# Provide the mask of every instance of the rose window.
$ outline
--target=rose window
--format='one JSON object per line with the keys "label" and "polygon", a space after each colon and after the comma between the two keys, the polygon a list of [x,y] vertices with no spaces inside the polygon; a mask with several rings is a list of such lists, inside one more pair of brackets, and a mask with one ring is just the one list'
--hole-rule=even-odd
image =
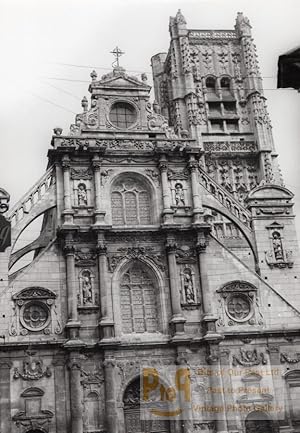
{"label": "rose window", "polygon": [[227,312],[230,317],[234,320],[239,321],[245,321],[249,319],[249,318],[252,314],[251,302],[246,294],[234,294],[228,299],[227,306]]}

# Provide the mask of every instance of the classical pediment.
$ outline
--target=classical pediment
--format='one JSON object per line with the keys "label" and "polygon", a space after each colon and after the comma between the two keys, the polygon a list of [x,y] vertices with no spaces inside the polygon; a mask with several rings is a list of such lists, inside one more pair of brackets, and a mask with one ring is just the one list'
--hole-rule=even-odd
{"label": "classical pediment", "polygon": [[152,87],[134,77],[127,75],[124,71],[118,72],[114,71],[103,76],[99,81],[92,83],[92,87],[107,87],[118,88],[125,87],[134,88],[138,87],[142,89],[149,89]]}

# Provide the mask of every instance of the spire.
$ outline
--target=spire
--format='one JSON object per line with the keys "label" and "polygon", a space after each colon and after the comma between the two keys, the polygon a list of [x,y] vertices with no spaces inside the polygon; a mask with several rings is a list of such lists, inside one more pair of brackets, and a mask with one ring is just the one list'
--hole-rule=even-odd
{"label": "spire", "polygon": [[176,15],[175,20],[177,24],[181,24],[186,25],[187,23],[184,16],[183,15],[181,11],[181,9],[179,9]]}
{"label": "spire", "polygon": [[237,32],[238,36],[242,37],[247,36],[251,36],[251,28],[250,22],[248,18],[244,16],[242,12],[238,12],[236,20],[236,23],[235,28]]}

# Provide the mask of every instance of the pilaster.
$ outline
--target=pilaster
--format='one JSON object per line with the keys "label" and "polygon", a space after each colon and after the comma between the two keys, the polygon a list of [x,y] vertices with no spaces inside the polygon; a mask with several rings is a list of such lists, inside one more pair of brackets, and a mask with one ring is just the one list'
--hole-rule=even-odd
{"label": "pilaster", "polygon": [[56,425],[57,431],[67,431],[67,427],[69,415],[66,405],[67,398],[66,391],[66,384],[65,377],[66,361],[65,357],[62,355],[57,357],[53,360],[54,372],[55,394],[55,409]]}
{"label": "pilaster", "polygon": [[66,233],[64,251],[66,259],[66,278],[67,294],[68,316],[68,320],[66,326],[68,329],[68,335],[70,339],[74,339],[78,337],[78,332],[80,325],[78,318],[77,301],[77,291],[75,273],[75,249],[74,244],[73,233]]}
{"label": "pilaster", "polygon": [[101,163],[100,157],[97,155],[93,156],[92,165],[94,172],[94,176],[95,198],[95,212],[94,210],[95,219],[94,223],[96,226],[98,225],[102,225],[106,222],[104,222],[104,218],[106,213],[105,211],[101,209],[101,177],[100,173]]}
{"label": "pilaster", "polygon": [[11,379],[10,370],[12,366],[11,361],[7,358],[0,358],[0,385],[1,393],[0,416],[0,430],[7,433],[10,433],[12,424],[11,417],[11,404],[10,385]]}
{"label": "pilaster", "polygon": [[100,338],[103,339],[110,338],[114,336],[114,325],[113,318],[111,285],[107,283],[107,248],[105,242],[105,236],[103,231],[97,231],[97,255],[99,278],[100,303],[101,307],[101,318],[99,323],[100,331]]}
{"label": "pilaster", "polygon": [[64,155],[62,159],[63,178],[64,186],[64,209],[63,213],[64,219],[64,225],[74,224],[73,223],[73,215],[74,213],[72,209],[71,195],[70,176],[70,159],[68,155]]}
{"label": "pilaster", "polygon": [[81,377],[81,366],[80,357],[79,353],[75,352],[71,352],[69,356],[70,387],[70,395],[71,417],[71,429],[72,433],[83,433],[83,409],[82,400]]}
{"label": "pilaster", "polygon": [[113,357],[105,358],[104,364],[105,384],[105,400],[106,410],[107,432],[118,432],[117,423],[116,396],[115,383],[115,360]]}
{"label": "pilaster", "polygon": [[175,239],[172,235],[167,235],[166,248],[168,260],[168,264],[169,278],[171,299],[172,311],[172,317],[171,322],[174,327],[175,338],[180,336],[180,335],[184,334],[184,324],[186,321],[182,313],[180,301],[180,294],[178,284],[177,266],[176,259],[176,255],[177,245]]}
{"label": "pilaster", "polygon": [[159,168],[161,175],[162,194],[163,198],[163,223],[165,224],[174,222],[173,221],[173,210],[171,209],[172,203],[171,192],[169,187],[167,174],[168,168],[168,164],[166,155],[162,155],[159,162]]}

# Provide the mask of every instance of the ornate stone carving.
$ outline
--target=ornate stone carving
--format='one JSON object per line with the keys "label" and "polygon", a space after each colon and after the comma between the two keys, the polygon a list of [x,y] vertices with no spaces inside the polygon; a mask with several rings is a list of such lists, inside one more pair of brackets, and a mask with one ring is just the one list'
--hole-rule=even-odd
{"label": "ornate stone carving", "polygon": [[263,352],[258,353],[257,349],[244,349],[240,348],[240,352],[239,355],[233,355],[232,360],[232,365],[235,366],[240,365],[246,367],[250,367],[260,365],[260,364],[265,365],[267,364],[267,361]]}
{"label": "ornate stone carving", "polygon": [[138,259],[142,257],[147,258],[154,262],[155,265],[159,267],[163,271],[165,271],[165,261],[161,254],[155,253],[153,247],[142,247],[123,247],[119,248],[117,254],[109,255],[108,257],[109,271],[114,272],[119,262],[124,259],[125,256],[128,259]]}
{"label": "ornate stone carving", "polygon": [[15,379],[17,379],[21,378],[24,380],[38,380],[42,378],[43,377],[51,377],[52,374],[49,365],[45,368],[43,368],[43,362],[41,359],[35,358],[30,357],[28,360],[24,360],[23,363],[23,367],[21,371],[17,368],[14,368],[13,377]]}
{"label": "ornate stone carving", "polygon": [[238,324],[248,324],[253,325],[258,324],[262,324],[263,320],[258,301],[257,290],[255,287],[248,283],[240,281],[234,281],[227,284],[217,291],[220,295],[220,317],[217,325],[224,326],[226,322],[228,326],[232,326]]}
{"label": "ornate stone carving", "polygon": [[176,170],[168,169],[168,179],[171,180],[187,180],[189,177],[189,171],[186,169],[180,170]]}
{"label": "ornate stone carving", "polygon": [[156,185],[159,185],[160,183],[160,179],[159,172],[157,170],[151,169],[147,169],[145,170],[148,176],[153,180]]}
{"label": "ornate stone carving", "polygon": [[238,12],[236,20],[236,25],[235,27],[238,35],[242,37],[249,36],[251,36],[251,27],[250,22],[248,18],[244,16],[242,12]]}
{"label": "ornate stone carving", "polygon": [[203,46],[200,51],[202,59],[203,64],[207,72],[211,70],[213,66],[213,59],[212,61],[213,52],[211,48],[207,46]]}
{"label": "ornate stone carving", "polygon": [[89,388],[91,384],[92,385],[96,385],[98,388],[103,382],[104,384],[104,377],[103,370],[98,368],[93,371],[86,372],[82,367],[81,370],[81,384],[82,384],[84,388]]}
{"label": "ornate stone carving", "polygon": [[75,266],[79,266],[86,267],[95,266],[96,264],[96,256],[95,252],[83,249],[75,252]]}
{"label": "ornate stone carving", "polygon": [[280,354],[280,362],[283,363],[287,362],[287,363],[291,364],[295,364],[299,362],[300,362],[300,353],[297,353],[292,356],[289,354],[285,352],[281,353]]}
{"label": "ornate stone carving", "polygon": [[39,287],[33,287],[23,290],[17,294],[13,295],[14,311],[9,331],[10,335],[26,335],[30,332],[42,332],[47,335],[54,333],[58,334],[61,333],[61,325],[56,310],[55,302],[56,296],[54,293],[46,289]]}
{"label": "ornate stone carving", "polygon": [[257,146],[255,142],[247,141],[228,142],[224,141],[225,142],[206,142],[204,143],[204,147],[205,151],[210,152],[248,152],[250,153],[255,152],[258,150]]}
{"label": "ornate stone carving", "polygon": [[265,101],[265,97],[260,94],[260,93],[257,92],[251,95],[251,101],[253,109],[253,115],[255,122],[261,125],[265,125],[267,128],[271,128],[271,124]]}
{"label": "ornate stone carving", "polygon": [[88,101],[86,97],[84,97],[82,101],[83,113],[79,114],[76,115],[75,120],[75,124],[71,125],[71,133],[82,131],[82,129],[97,129],[99,120],[98,119],[98,104],[96,99],[92,99],[90,109],[88,109]]}
{"label": "ornate stone carving", "polygon": [[90,180],[92,177],[92,173],[90,169],[91,168],[71,168],[71,179],[78,180]]}
{"label": "ornate stone carving", "polygon": [[227,70],[228,70],[228,61],[229,63],[228,54],[228,48],[225,46],[222,45],[218,47],[216,51],[218,58],[218,59],[220,66],[221,71],[223,72]]}
{"label": "ornate stone carving", "polygon": [[182,67],[185,74],[190,73],[192,69],[191,62],[190,50],[188,38],[186,37],[182,37],[179,39],[180,43],[181,55],[182,63]]}

